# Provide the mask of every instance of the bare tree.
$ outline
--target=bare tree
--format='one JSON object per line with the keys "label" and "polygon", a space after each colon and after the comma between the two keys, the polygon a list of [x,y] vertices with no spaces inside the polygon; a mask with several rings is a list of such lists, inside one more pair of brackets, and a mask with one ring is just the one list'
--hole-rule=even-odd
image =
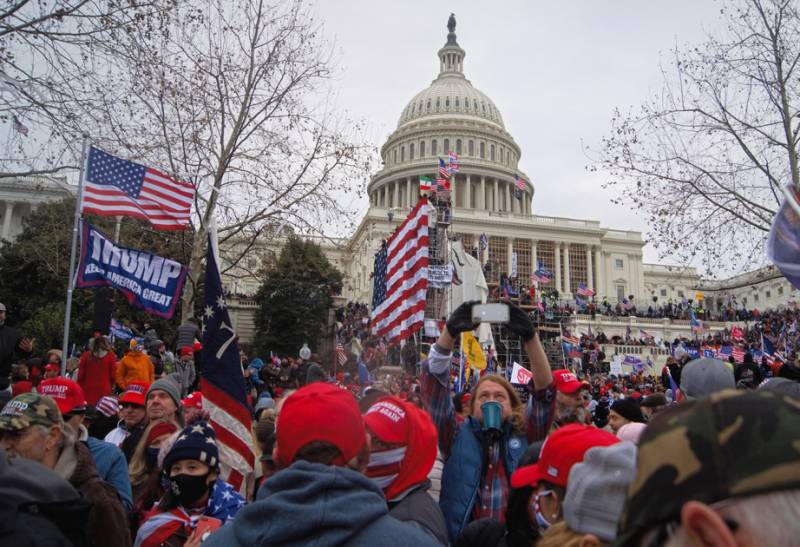
{"label": "bare tree", "polygon": [[182,179],[192,181],[197,188],[189,280],[184,291],[182,314],[190,316],[206,243],[206,230],[213,218],[218,221],[221,246],[236,250],[236,256],[227,256],[231,268],[276,226],[286,222],[300,232],[353,224],[344,203],[364,186],[360,182],[369,169],[373,150],[360,140],[361,126],[340,118],[331,111],[326,85],[331,77],[331,47],[322,40],[318,24],[314,22],[302,1],[268,3],[264,0],[211,0],[204,3],[184,3],[174,9],[169,27],[161,34],[129,32],[117,46],[117,65],[108,69],[104,106],[96,121],[101,140],[109,147],[144,157]]}
{"label": "bare tree", "polygon": [[34,2],[27,0],[7,0],[0,9],[0,121],[10,129],[15,118],[27,136],[13,133],[0,153],[0,177],[12,177],[74,170],[79,163],[80,133],[89,127],[84,114],[95,111],[98,86],[96,75],[97,67],[111,64],[108,45],[117,43],[120,36],[130,32],[157,32],[173,5],[173,0],[42,0]]}
{"label": "bare tree", "polygon": [[782,188],[788,184],[800,187],[797,152],[800,123],[800,68],[800,20],[794,0],[742,0],[722,10],[723,29],[698,46],[675,51],[669,66],[663,70],[663,88],[633,112],[614,112],[610,134],[603,140],[600,158],[591,168],[607,170],[609,177],[606,186],[619,189],[615,201],[645,213],[650,225],[649,238],[662,254],[700,263],[710,275],[722,269],[738,269],[763,256],[763,244],[782,197]]}

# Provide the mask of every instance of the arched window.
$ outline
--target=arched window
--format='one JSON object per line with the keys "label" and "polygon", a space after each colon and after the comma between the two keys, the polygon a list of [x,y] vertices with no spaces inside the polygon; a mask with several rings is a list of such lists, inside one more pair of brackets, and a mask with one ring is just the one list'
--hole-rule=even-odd
{"label": "arched window", "polygon": [[471,140],[468,143],[468,155],[470,156],[474,156],[475,154],[474,146],[474,142],[475,141]]}
{"label": "arched window", "polygon": [[449,139],[445,138],[447,139],[444,139],[444,145],[442,153],[445,154],[447,154],[450,150],[450,146]]}
{"label": "arched window", "polygon": [[393,151],[393,164],[396,164],[397,162],[397,151],[396,147]]}
{"label": "arched window", "polygon": [[436,102],[436,110],[439,110],[440,108],[440,98],[437,97]]}
{"label": "arched window", "polygon": [[421,158],[425,157],[425,141],[421,141],[419,145],[419,150],[420,158]]}
{"label": "arched window", "polygon": [[436,156],[438,152],[438,144],[436,139],[433,139],[431,145],[431,154],[434,156]]}
{"label": "arched window", "polygon": [[427,104],[427,111],[430,111],[431,107],[431,101],[432,100],[428,99]]}
{"label": "arched window", "polygon": [[458,108],[459,108],[460,104],[459,103],[459,98],[457,97],[455,97],[455,107]]}
{"label": "arched window", "polygon": [[415,112],[416,105],[412,105],[411,112],[412,116]]}
{"label": "arched window", "polygon": [[412,142],[409,146],[409,158],[410,160],[414,160],[415,154],[415,146]]}
{"label": "arched window", "polygon": [[462,151],[462,143],[461,139],[457,139],[456,142],[456,153],[457,155],[461,155]]}
{"label": "arched window", "polygon": [[474,111],[475,110],[477,113],[478,109],[478,104],[477,100],[473,100]]}
{"label": "arched window", "polygon": [[505,163],[505,151],[504,147],[501,146],[500,149],[500,161],[501,163]]}
{"label": "arched window", "polygon": [[495,160],[495,145],[493,144],[491,145],[490,146],[490,160],[493,161]]}
{"label": "arched window", "polygon": [[479,145],[480,157],[481,159],[485,159],[485,143],[483,142],[482,141]]}
{"label": "arched window", "polygon": [[405,146],[402,146],[401,149],[401,160],[399,161],[404,162],[405,160]]}
{"label": "arched window", "polygon": [[446,97],[445,102],[445,107],[449,108],[450,104],[450,100],[449,97]]}

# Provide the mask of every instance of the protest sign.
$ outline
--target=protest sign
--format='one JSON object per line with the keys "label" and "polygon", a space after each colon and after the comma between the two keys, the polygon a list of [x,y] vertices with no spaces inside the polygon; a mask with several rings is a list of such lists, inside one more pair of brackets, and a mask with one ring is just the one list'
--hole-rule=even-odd
{"label": "protest sign", "polygon": [[148,252],[120,246],[90,224],[84,221],[82,230],[81,253],[76,286],[82,288],[109,286],[118,289],[124,294],[131,305],[141,308],[154,315],[168,319],[172,317],[181,293],[187,270],[184,266],[174,260],[158,256]]}
{"label": "protest sign", "polygon": [[452,283],[452,270],[450,264],[445,265],[428,265],[428,282],[430,287],[435,288],[444,288]]}
{"label": "protest sign", "polygon": [[531,372],[514,361],[513,365],[510,382],[513,384],[527,385],[532,378]]}

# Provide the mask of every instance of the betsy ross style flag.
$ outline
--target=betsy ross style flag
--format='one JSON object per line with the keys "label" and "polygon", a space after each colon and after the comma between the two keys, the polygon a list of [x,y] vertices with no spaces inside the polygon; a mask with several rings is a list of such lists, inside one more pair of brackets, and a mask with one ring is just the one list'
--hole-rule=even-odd
{"label": "betsy ross style flag", "polygon": [[194,196],[194,187],[190,184],[178,181],[161,172],[143,165],[118,158],[95,147],[90,147],[83,197],[81,207],[82,212],[106,216],[131,216],[147,220],[158,230],[184,230],[188,224]]}
{"label": "betsy ross style flag", "polygon": [[209,234],[203,313],[202,344],[202,373],[200,385],[204,398],[203,407],[210,413],[210,422],[217,436],[222,474],[222,478],[241,493],[245,492],[247,477],[254,472],[255,457],[252,448],[252,436],[250,430],[252,421],[250,408],[246,398],[246,390],[236,334],[233,329],[223,292],[216,254],[216,238]]}
{"label": "betsy ross style flag", "polygon": [[423,326],[428,284],[428,200],[423,197],[375,257],[373,280],[372,323],[373,335],[387,338],[390,343],[396,343],[409,337],[417,330]]}

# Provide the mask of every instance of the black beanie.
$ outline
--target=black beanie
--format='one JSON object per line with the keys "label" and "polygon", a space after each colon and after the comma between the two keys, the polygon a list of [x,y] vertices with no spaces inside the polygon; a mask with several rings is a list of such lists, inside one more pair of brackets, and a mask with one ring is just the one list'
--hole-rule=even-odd
{"label": "black beanie", "polygon": [[642,423],[645,421],[638,402],[632,398],[616,400],[611,406],[610,409],[629,421]]}

